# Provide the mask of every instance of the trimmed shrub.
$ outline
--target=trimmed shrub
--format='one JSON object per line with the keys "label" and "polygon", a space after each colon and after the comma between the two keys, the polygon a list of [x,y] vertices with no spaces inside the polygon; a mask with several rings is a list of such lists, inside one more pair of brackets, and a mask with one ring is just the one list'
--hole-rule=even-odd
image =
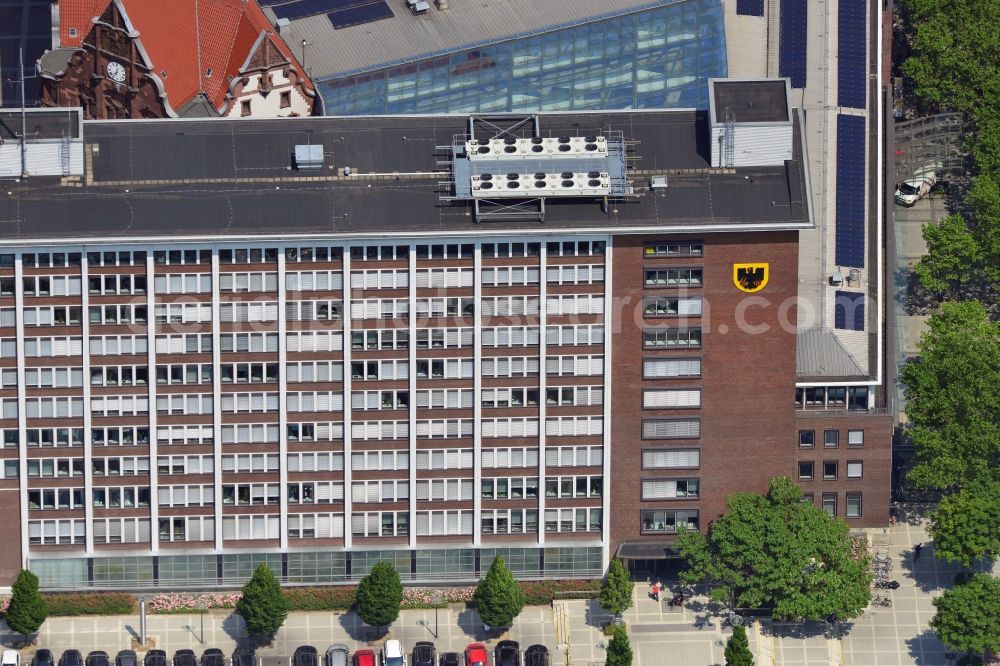
{"label": "trimmed shrub", "polygon": [[357,586],[343,587],[332,586],[328,587],[288,588],[283,592],[288,602],[289,610],[302,611],[348,611],[354,606],[357,590]]}
{"label": "trimmed shrub", "polygon": [[43,595],[48,603],[50,617],[63,616],[85,616],[90,615],[99,616],[132,614],[137,612],[138,603],[134,596],[126,593],[110,592],[85,592],[83,593],[52,593]]}

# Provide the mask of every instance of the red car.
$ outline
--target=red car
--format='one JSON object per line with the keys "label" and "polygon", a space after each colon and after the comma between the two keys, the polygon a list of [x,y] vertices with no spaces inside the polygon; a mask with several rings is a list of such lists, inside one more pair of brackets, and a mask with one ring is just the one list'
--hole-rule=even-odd
{"label": "red car", "polygon": [[353,666],[376,666],[376,662],[375,653],[371,650],[363,649],[355,652],[353,656]]}
{"label": "red car", "polygon": [[474,643],[468,645],[465,651],[465,666],[487,666],[487,649],[485,645],[481,643]]}

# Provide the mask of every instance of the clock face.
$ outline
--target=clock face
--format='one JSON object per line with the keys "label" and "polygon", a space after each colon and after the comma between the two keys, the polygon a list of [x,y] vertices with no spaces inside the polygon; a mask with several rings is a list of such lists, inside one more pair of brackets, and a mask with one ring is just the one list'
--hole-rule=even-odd
{"label": "clock face", "polygon": [[109,62],[107,66],[107,73],[109,78],[120,83],[125,81],[126,77],[126,70],[122,65],[116,62]]}

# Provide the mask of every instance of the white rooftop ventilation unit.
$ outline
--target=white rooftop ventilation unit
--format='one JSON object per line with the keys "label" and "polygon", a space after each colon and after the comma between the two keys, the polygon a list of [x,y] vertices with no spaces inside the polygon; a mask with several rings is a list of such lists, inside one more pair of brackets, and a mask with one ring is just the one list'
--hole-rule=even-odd
{"label": "white rooftop ventilation unit", "polygon": [[295,146],[294,151],[295,165],[297,169],[322,169],[324,165],[324,157],[323,146],[320,144],[301,144]]}
{"label": "white rooftop ventilation unit", "polygon": [[606,136],[588,136],[587,137],[521,138],[512,137],[474,140],[465,141],[466,156],[472,161],[489,160],[536,158],[556,158],[606,157],[608,153]]}
{"label": "white rooftop ventilation unit", "polygon": [[473,198],[512,198],[585,196],[606,196],[611,194],[611,182],[608,173],[596,171],[584,172],[565,171],[559,172],[518,173],[514,172],[504,174],[484,173],[471,176],[471,187]]}

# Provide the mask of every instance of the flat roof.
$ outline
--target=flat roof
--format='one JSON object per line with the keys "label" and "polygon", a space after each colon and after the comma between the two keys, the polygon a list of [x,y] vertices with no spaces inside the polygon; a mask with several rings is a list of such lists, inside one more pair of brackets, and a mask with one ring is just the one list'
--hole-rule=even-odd
{"label": "flat roof", "polygon": [[[686,1],[678,0],[498,0],[485,1],[451,0],[446,10],[439,10],[432,0],[428,11],[416,16],[400,0],[391,4],[394,17],[336,30],[324,13],[291,21],[291,33],[285,40],[297,48],[303,39],[310,41],[305,58],[313,80],[321,81],[341,75],[378,69],[393,64],[402,64],[434,54],[445,53],[586,23],[590,21]],[[264,7],[265,12],[274,24],[277,17],[272,7]]]}
{"label": "flat roof", "polygon": [[[475,222],[470,201],[441,201],[448,192],[448,174],[442,171],[443,149],[468,129],[468,115],[278,119],[93,121],[83,123],[88,173],[84,178],[34,178],[4,183],[0,195],[0,243],[24,244],[59,239],[142,241],[158,238],[240,236],[282,237],[307,236],[358,237],[580,232],[725,231],[810,228],[801,151],[796,133],[794,159],[783,166],[726,170],[710,169],[706,112],[672,111],[540,113],[543,136],[579,136],[619,130],[632,144],[634,199],[612,201],[606,214],[597,199],[547,200],[545,221]],[[292,169],[295,145],[322,144],[325,158],[323,171]],[[648,181],[653,174],[668,174],[669,188],[651,192]]]}
{"label": "flat roof", "polygon": [[787,83],[783,78],[770,80],[712,80],[710,89],[716,124],[725,122],[725,111],[728,107],[732,112],[737,123],[767,122],[788,122],[790,111],[787,94]]}

